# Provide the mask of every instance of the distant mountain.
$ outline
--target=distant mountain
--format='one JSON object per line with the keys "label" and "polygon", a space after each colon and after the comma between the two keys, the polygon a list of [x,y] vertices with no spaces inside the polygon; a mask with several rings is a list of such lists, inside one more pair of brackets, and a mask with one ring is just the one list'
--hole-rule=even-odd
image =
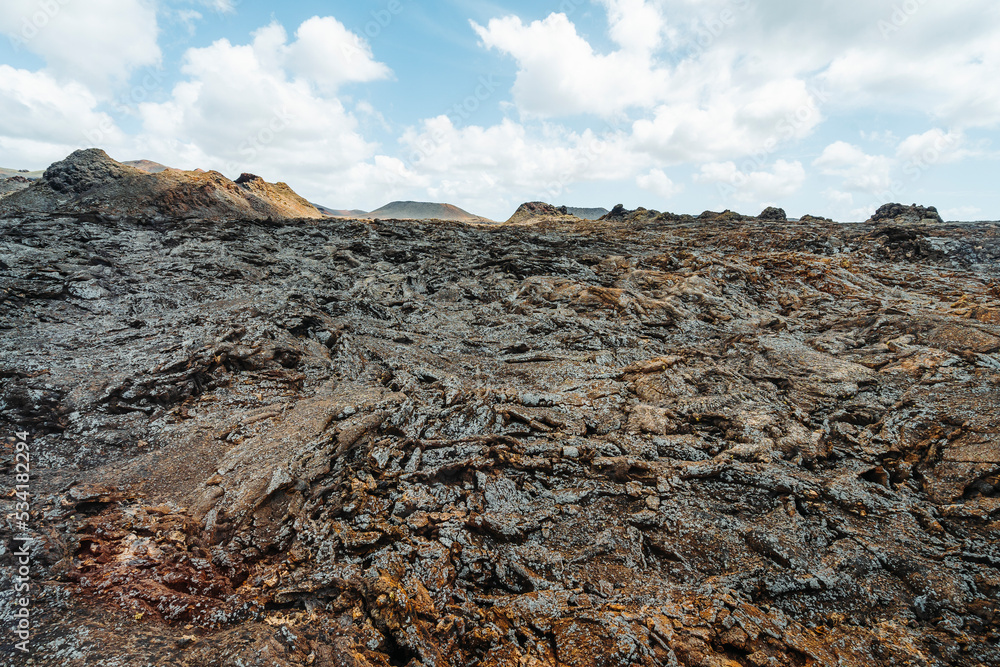
{"label": "distant mountain", "polygon": [[358,219],[366,217],[369,214],[365,211],[358,209],[347,210],[343,209],[333,209],[314,203],[312,205],[318,209],[323,215],[328,217],[347,218]]}
{"label": "distant mountain", "polygon": [[567,213],[586,220],[596,220],[609,213],[609,210],[601,207],[593,208],[565,207]]}
{"label": "distant mountain", "polygon": [[451,204],[407,201],[396,201],[370,212],[363,217],[372,219],[429,220],[458,221],[467,222],[492,222],[491,220],[470,213]]}
{"label": "distant mountain", "polygon": [[26,210],[77,213],[89,212],[117,216],[161,216],[187,218],[233,218],[258,219],[321,218],[321,212],[284,183],[268,183],[258,176],[243,173],[235,182],[216,171],[202,172],[167,169],[152,173],[113,160],[101,149],[77,150],[62,161],[52,164],[37,182],[0,200],[0,213],[13,213]]}

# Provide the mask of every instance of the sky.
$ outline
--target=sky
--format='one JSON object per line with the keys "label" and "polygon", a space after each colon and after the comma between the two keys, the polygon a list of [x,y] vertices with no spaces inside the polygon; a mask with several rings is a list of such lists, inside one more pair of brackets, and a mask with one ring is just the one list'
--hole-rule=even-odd
{"label": "sky", "polygon": [[40,169],[80,148],[101,147],[117,160],[149,159],[182,169],[215,169],[234,179],[244,171],[287,183],[309,200],[333,208],[374,209],[393,200],[443,201],[503,221],[524,201],[609,208],[616,204],[685,213],[729,209],[751,214],[776,204],[795,217],[808,213],[844,221],[864,220],[883,202],[934,204],[948,220],[1000,219],[998,127],[1000,120],[1000,4],[993,0],[548,0],[439,0],[261,1],[253,0],[4,0],[0,5],[0,167]]}

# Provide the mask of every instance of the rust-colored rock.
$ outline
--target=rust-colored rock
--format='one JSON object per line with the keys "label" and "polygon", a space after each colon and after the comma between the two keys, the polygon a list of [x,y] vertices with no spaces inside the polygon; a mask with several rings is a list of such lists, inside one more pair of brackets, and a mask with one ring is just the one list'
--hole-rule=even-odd
{"label": "rust-colored rock", "polygon": [[[1000,321],[1000,229],[993,224],[779,222],[715,214],[703,218],[615,208],[604,220],[586,222],[541,208],[510,225],[344,220],[212,220],[26,212],[1,219],[0,422],[6,435],[26,429],[32,454],[32,658],[35,665],[458,666],[625,666],[1000,665]],[[253,193],[260,180],[123,171],[89,171],[105,188],[137,178],[181,178],[162,201],[197,212],[220,191]],[[3,442],[3,515],[14,517],[15,444]],[[9,547],[0,556],[3,591],[10,591],[17,563]]]}

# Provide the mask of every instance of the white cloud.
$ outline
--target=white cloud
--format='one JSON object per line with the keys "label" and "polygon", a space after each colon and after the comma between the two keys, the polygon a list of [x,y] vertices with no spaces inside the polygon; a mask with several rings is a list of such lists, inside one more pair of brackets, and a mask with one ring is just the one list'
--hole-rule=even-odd
{"label": "white cloud", "polygon": [[1000,64],[1000,44],[996,38],[1000,25],[1000,13],[992,0],[971,0],[961,3],[943,3],[927,2],[882,4],[851,0],[823,9],[838,13],[855,12],[853,35],[849,30],[851,22],[847,16],[837,21],[843,28],[824,35],[804,22],[800,24],[802,40],[817,44],[827,62],[822,77],[839,106],[876,108],[882,111],[909,111],[918,109],[955,127],[996,126],[1000,117],[1000,90],[992,83]]}
{"label": "white cloud", "polygon": [[334,18],[314,16],[300,25],[296,32],[296,41],[287,47],[285,66],[294,73],[309,79],[325,89],[334,91],[343,84],[353,82],[366,82],[387,78],[392,73],[387,66],[375,60],[370,46],[365,39],[347,30],[345,26]]}
{"label": "white cloud", "polygon": [[[677,29],[668,29],[666,17],[678,3],[637,0],[601,0],[607,10],[610,34],[619,48],[607,53],[598,53],[565,14],[554,14],[526,25],[516,15],[492,20],[485,27],[472,23],[483,45],[513,57],[519,66],[512,92],[517,107],[527,118],[591,114],[615,119],[612,124],[632,125],[637,149],[668,163],[730,159],[760,151],[772,151],[781,144],[808,135],[822,120],[819,104],[801,77],[779,73],[774,76],[721,39],[712,49],[699,48],[695,54],[679,49],[665,49],[664,35],[671,34],[670,44],[685,44]],[[734,10],[743,1],[720,4],[719,16],[731,24],[737,20]],[[683,7],[683,14],[691,14],[691,7]],[[700,20],[695,31],[706,29]]]}
{"label": "white cloud", "polygon": [[893,160],[886,156],[866,154],[861,148],[843,141],[837,141],[827,146],[822,153],[813,163],[823,174],[843,178],[843,188],[856,191],[882,192],[890,189]]}
{"label": "white cloud", "polygon": [[852,206],[854,202],[854,196],[848,192],[844,192],[831,188],[824,191],[823,194],[825,197],[831,204],[839,209]]}
{"label": "white cloud", "polygon": [[541,116],[567,115],[589,113],[609,116],[633,106],[651,106],[667,87],[667,71],[652,68],[647,53],[623,50],[604,55],[596,53],[590,44],[581,36],[565,14],[558,13],[526,25],[516,16],[490,20],[485,28],[472,21],[473,28],[485,46],[496,49],[513,57],[518,61],[519,69],[512,91],[519,108],[525,113]]}
{"label": "white cloud", "polygon": [[[206,47],[189,49],[184,55],[182,71],[186,78],[175,85],[167,102],[139,104],[144,132],[137,142],[157,160],[183,167],[214,168],[233,178],[243,171],[252,171],[270,179],[280,179],[335,203],[358,192],[357,179],[367,180],[372,188],[379,187],[372,171],[392,171],[394,162],[373,160],[376,147],[360,134],[357,120],[335,94],[336,88],[353,81],[368,81],[386,76],[390,70],[373,59],[366,43],[334,20],[312,18],[302,24],[296,34],[298,38],[290,43],[283,27],[273,23],[254,32],[250,44],[240,45],[221,39]],[[346,69],[338,54],[351,53],[354,69]]]}
{"label": "white cloud", "polygon": [[696,183],[716,184],[723,199],[733,198],[738,201],[749,202],[773,202],[796,193],[805,182],[806,174],[802,164],[779,159],[775,163],[771,171],[761,169],[753,171],[742,171],[732,162],[711,163],[703,165],[700,172],[693,177]]}
{"label": "white cloud", "polygon": [[665,25],[665,20],[658,5],[644,0],[600,0],[607,9],[610,35],[623,50],[650,53],[662,44]]}
{"label": "white cloud", "polygon": [[597,135],[589,130],[576,134],[557,126],[546,125],[535,131],[509,119],[488,127],[474,126],[456,127],[450,118],[444,115],[423,121],[420,127],[408,129],[401,138],[404,158],[435,198],[464,203],[491,216],[527,200],[558,201],[572,184],[588,181],[611,181],[631,177],[647,164],[648,159],[629,150],[622,134]]}
{"label": "white cloud", "polygon": [[177,18],[185,27],[190,37],[195,34],[196,28],[195,24],[203,18],[202,14],[200,12],[193,10],[179,10],[177,13]]}
{"label": "white cloud", "polygon": [[663,105],[656,108],[653,118],[636,120],[633,127],[637,147],[671,163],[713,160],[743,156],[758,152],[770,153],[777,149],[782,143],[807,136],[822,118],[815,101],[801,81],[784,80],[771,82],[756,88],[744,89],[737,85],[714,94],[706,104],[690,103]]}
{"label": "white cloud", "polygon": [[155,66],[160,62],[161,53],[157,43],[158,28],[155,4],[149,0],[89,0],[85,2],[6,0],[0,6],[0,32],[6,34],[16,50],[26,50],[43,57],[48,73],[61,80],[81,83],[100,93],[108,93],[113,87],[126,81],[132,72],[139,68]]}
{"label": "white cloud", "polygon": [[5,159],[17,164],[37,165],[39,160],[53,161],[84,145],[118,145],[125,139],[123,134],[108,114],[98,112],[98,100],[86,87],[74,82],[60,82],[45,72],[31,72],[0,64],[0,140],[4,148]]}
{"label": "white cloud", "polygon": [[660,169],[652,169],[648,173],[638,176],[636,180],[638,186],[643,189],[651,192],[663,199],[670,199],[683,191],[683,186],[676,184]]}
{"label": "white cloud", "polygon": [[220,13],[232,13],[236,11],[236,6],[243,0],[199,0],[205,5]]}
{"label": "white cloud", "polygon": [[941,163],[950,163],[958,161],[973,154],[971,150],[965,148],[965,138],[963,133],[954,131],[948,132],[935,128],[922,134],[909,136],[901,142],[897,148],[897,157],[901,160],[914,164],[929,165]]}

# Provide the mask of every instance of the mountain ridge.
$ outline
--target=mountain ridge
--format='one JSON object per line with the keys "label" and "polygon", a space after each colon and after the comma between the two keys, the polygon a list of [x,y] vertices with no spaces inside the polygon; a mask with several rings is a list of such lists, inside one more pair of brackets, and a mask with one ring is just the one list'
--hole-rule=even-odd
{"label": "mountain ridge", "polygon": [[267,219],[320,218],[322,213],[283,182],[269,183],[254,174],[244,174],[234,181],[215,171],[185,171],[167,168],[153,172],[145,170],[164,166],[150,161],[137,161],[144,169],[114,160],[104,150],[93,148],[79,150],[48,167],[40,178],[29,186],[0,200],[0,212],[9,214],[24,211],[80,213],[86,212],[101,215],[134,217],[225,218]]}

